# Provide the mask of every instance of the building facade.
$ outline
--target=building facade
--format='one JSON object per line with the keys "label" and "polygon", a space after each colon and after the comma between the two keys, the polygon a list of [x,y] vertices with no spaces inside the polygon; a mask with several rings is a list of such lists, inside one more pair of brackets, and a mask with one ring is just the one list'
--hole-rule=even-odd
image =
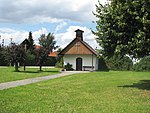
{"label": "building facade", "polygon": [[92,70],[97,70],[98,68],[98,63],[97,54],[95,50],[88,44],[83,40],[83,33],[84,31],[78,29],[78,30],[74,31],[76,32],[76,38],[69,43],[69,44],[58,54],[63,55],[64,61],[64,65],[68,64],[67,63],[71,64],[73,69],[78,71],[87,70],[94,71]]}

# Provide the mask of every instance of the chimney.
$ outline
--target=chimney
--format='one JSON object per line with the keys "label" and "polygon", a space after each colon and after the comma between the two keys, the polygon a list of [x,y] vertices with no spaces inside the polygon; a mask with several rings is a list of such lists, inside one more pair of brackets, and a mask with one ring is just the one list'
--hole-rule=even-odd
{"label": "chimney", "polygon": [[78,38],[78,39],[83,41],[83,32],[85,32],[79,29],[78,29],[74,32],[76,32],[76,38]]}

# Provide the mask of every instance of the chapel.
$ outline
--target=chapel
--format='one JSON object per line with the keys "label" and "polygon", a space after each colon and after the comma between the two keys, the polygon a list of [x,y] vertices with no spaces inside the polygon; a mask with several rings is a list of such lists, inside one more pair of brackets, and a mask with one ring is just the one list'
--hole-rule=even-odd
{"label": "chapel", "polygon": [[77,71],[83,71],[87,70],[91,71],[99,69],[98,68],[98,60],[96,51],[87,43],[84,40],[83,33],[85,32],[79,29],[78,29],[74,32],[76,32],[76,35],[74,39],[59,53],[59,55],[63,55],[64,61],[64,65],[68,64],[67,63],[71,64],[73,69]]}

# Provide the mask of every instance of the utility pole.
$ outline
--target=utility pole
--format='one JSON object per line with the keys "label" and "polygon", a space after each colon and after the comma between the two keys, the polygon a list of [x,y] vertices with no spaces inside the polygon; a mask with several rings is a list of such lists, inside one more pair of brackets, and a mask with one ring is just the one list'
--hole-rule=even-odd
{"label": "utility pole", "polygon": [[13,38],[10,38],[10,45],[12,45],[12,42]]}
{"label": "utility pole", "polygon": [[1,46],[1,34],[0,36],[0,48]]}
{"label": "utility pole", "polygon": [[4,46],[4,39],[2,39],[2,46]]}
{"label": "utility pole", "polygon": [[[0,37],[0,47],[3,47],[4,45],[4,39],[1,38],[1,34]],[[2,40],[2,41],[1,42],[1,40]]]}

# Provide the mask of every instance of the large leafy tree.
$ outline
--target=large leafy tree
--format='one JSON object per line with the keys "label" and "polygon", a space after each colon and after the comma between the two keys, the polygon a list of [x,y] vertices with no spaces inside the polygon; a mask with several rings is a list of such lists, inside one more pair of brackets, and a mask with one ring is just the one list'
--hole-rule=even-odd
{"label": "large leafy tree", "polygon": [[52,49],[56,49],[57,48],[55,38],[53,34],[51,33],[50,32],[47,36],[44,34],[43,33],[39,39],[39,43],[41,46],[41,47],[35,50],[35,55],[37,64],[40,66],[40,72],[42,70],[42,66],[46,61],[48,57],[48,54],[54,50]]}
{"label": "large leafy tree", "polygon": [[45,34],[42,34],[40,38],[39,39],[39,44],[43,47],[49,50],[49,52],[52,52],[52,50],[57,48],[59,46],[55,46],[56,44],[55,38],[53,34],[54,33],[48,33],[47,37]]}
{"label": "large leafy tree", "polygon": [[96,7],[96,13],[94,14],[98,19],[96,29],[97,30],[93,32],[97,37],[98,35],[97,41],[103,49],[102,50],[103,55],[106,56],[110,57],[117,53],[117,54],[124,55],[128,54],[129,55],[134,58],[142,58],[142,57],[150,55],[150,8],[149,10],[150,5],[150,1],[148,0],[123,0],[125,1],[119,0],[110,0],[109,4],[102,5],[99,1],[99,3]]}

